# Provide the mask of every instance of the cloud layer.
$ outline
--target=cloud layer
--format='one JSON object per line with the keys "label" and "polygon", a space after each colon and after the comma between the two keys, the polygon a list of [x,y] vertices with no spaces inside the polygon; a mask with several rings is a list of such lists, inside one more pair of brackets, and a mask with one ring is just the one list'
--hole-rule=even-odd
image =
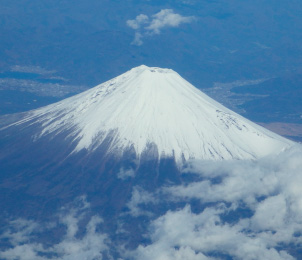
{"label": "cloud layer", "polygon": [[147,35],[161,34],[162,29],[172,27],[177,27],[185,23],[190,23],[196,19],[192,16],[183,16],[174,12],[172,9],[162,9],[161,11],[149,17],[147,15],[143,14],[138,15],[134,20],[129,20],[126,22],[129,27],[135,30],[135,35],[134,39],[132,43],[133,44],[138,46],[143,44],[142,38]]}
{"label": "cloud layer", "polygon": [[270,259],[274,260],[289,259],[295,259],[285,251],[276,249],[277,244],[275,239],[271,240],[273,237],[271,231],[255,232],[250,230],[250,220],[242,220],[235,224],[231,225],[222,221],[221,215],[230,209],[221,204],[221,206],[206,208],[201,214],[195,214],[191,212],[190,205],[180,210],[168,212],[163,216],[153,221],[150,236],[152,240],[151,244],[146,246],[140,245],[133,254],[135,259],[163,259],[167,260],[171,259],[224,259],[221,257],[227,255],[235,259],[243,259],[247,260],[262,259]]}
{"label": "cloud layer", "polygon": [[[141,245],[134,251],[132,256],[136,259],[225,259],[222,257],[228,255],[234,259],[244,259],[248,260],[259,259],[295,259],[287,250],[293,252],[302,246],[302,150],[300,145],[277,156],[267,158],[257,161],[233,161],[216,163],[210,162],[192,161],[184,174],[196,174],[199,180],[182,185],[164,188],[162,192],[170,197],[171,201],[187,202],[187,206],[179,210],[169,212],[151,222],[149,235],[152,242],[148,245]],[[192,212],[190,205],[193,200],[198,200],[205,208],[200,212]]]}
{"label": "cloud layer", "polygon": [[[117,220],[118,228],[110,233],[102,233],[104,222],[100,217],[87,214],[90,206],[84,197],[78,198],[75,206],[63,208],[58,215],[58,220],[51,223],[39,224],[29,220],[19,219],[10,222],[0,236],[0,239],[7,241],[9,246],[0,253],[0,259],[36,259],[40,260],[53,259],[88,259],[114,259],[110,255],[114,252],[119,255],[120,260],[160,259],[165,260],[202,260],[237,259],[254,260],[258,259],[285,260],[302,259],[298,249],[302,246],[302,149],[300,144],[280,154],[254,161],[227,161],[217,162],[191,161],[182,173],[185,178],[182,184],[165,186],[152,191],[139,186],[134,186],[129,199]],[[59,226],[64,227],[60,241],[41,243],[41,235],[54,230]],[[136,177],[122,171],[121,175],[127,179]],[[117,233],[123,236],[123,240],[113,240]],[[142,233],[142,238],[138,240],[136,232]]]}

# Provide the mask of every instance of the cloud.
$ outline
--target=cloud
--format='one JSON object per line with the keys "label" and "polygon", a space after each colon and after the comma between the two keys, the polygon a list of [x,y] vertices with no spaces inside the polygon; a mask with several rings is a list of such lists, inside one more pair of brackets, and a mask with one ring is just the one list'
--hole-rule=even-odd
{"label": "cloud", "polygon": [[162,29],[172,27],[179,27],[181,24],[194,22],[193,21],[197,19],[193,16],[183,16],[174,12],[172,9],[162,9],[161,11],[153,15],[152,15],[150,19],[147,15],[143,14],[138,15],[134,20],[127,20],[127,26],[135,30],[135,37],[131,44],[139,46],[143,44],[142,38],[148,35],[148,36],[161,33]]}
{"label": "cloud", "polygon": [[44,75],[53,74],[57,72],[54,70],[49,70],[42,68],[39,66],[26,66],[16,65],[11,67],[11,71],[15,72],[30,73]]}
{"label": "cloud", "polygon": [[[220,259],[226,255],[232,258],[249,260],[258,259],[296,259],[289,254],[302,246],[302,148],[300,144],[280,154],[253,161],[226,161],[216,162],[192,161],[184,171],[184,175],[191,175],[193,180],[186,184],[162,188],[160,197],[175,203],[188,203],[182,209],[170,210],[150,223],[148,237],[152,242],[140,245],[129,254],[135,259]],[[190,204],[194,200],[199,200],[201,212],[192,212]],[[196,201],[194,207],[196,211]]]}
{"label": "cloud", "polygon": [[145,209],[144,210],[144,206],[151,203],[157,203],[157,199],[155,194],[147,192],[140,187],[139,186],[135,186],[132,191],[132,195],[130,200],[126,205],[130,211],[129,213],[130,215],[135,217],[143,215],[151,215],[153,214]]}
{"label": "cloud", "polygon": [[244,231],[249,228],[249,222],[244,220],[234,225],[224,223],[219,216],[229,210],[224,206],[219,206],[206,208],[201,214],[195,214],[191,212],[190,206],[187,206],[180,210],[176,211],[170,211],[152,222],[151,229],[150,238],[152,242],[150,245],[140,245],[131,255],[136,259],[163,259],[167,260],[178,259],[222,259],[218,256],[228,255],[236,259],[254,260],[255,259],[289,260],[294,258],[284,251],[273,248],[274,244],[269,241],[270,236],[265,236],[265,234]]}
{"label": "cloud", "polygon": [[88,89],[86,86],[69,85],[56,83],[45,83],[33,80],[22,79],[10,78],[2,78],[4,79],[0,79],[0,90],[10,90],[34,93],[36,95],[40,96],[59,97],[63,97],[67,95],[69,95],[73,93],[78,93],[84,91]]}
{"label": "cloud", "polygon": [[[87,223],[83,233],[79,234],[79,222],[83,220],[87,216],[87,212],[89,206],[84,197],[80,197],[75,201],[79,205],[75,208],[62,209],[57,223],[49,223],[46,225],[39,224],[34,222],[20,219],[9,222],[5,232],[1,235],[1,239],[5,239],[9,245],[9,247],[0,252],[0,258],[9,260],[12,259],[29,260],[36,259],[34,260],[58,259],[62,260],[103,259],[103,253],[108,251],[109,247],[108,246],[109,240],[107,235],[100,232],[98,230],[103,221],[99,216],[92,216]],[[66,231],[61,240],[57,243],[53,243],[51,238],[44,245],[41,241],[41,235],[46,235],[49,239],[49,234],[64,225]]]}
{"label": "cloud", "polygon": [[278,195],[269,197],[257,205],[256,210],[255,208],[255,213],[251,220],[253,230],[275,230],[277,226],[278,227],[282,227],[285,223],[287,218],[286,213],[287,215],[287,205],[285,197],[281,194]]}
{"label": "cloud", "polygon": [[34,231],[40,227],[35,222],[27,220],[21,219],[11,220],[10,223],[9,228],[4,231],[0,238],[4,238],[8,239],[13,246],[15,246],[21,243],[25,243],[25,242],[29,241]]}
{"label": "cloud", "polygon": [[[254,161],[223,161],[214,163],[210,162],[193,161],[185,171],[187,173],[192,172],[200,176],[204,180],[190,183],[187,185],[175,186],[165,189],[171,196],[182,198],[195,198],[199,199],[203,202],[211,202],[222,201],[232,203],[244,202],[250,207],[255,206],[262,197],[273,196],[280,193],[288,197],[294,197],[296,201],[299,201],[301,210],[302,202],[302,191],[297,187],[297,183],[302,183],[302,152],[301,145],[298,145],[277,156],[273,156]],[[215,182],[215,179],[220,180]]]}
{"label": "cloud", "polygon": [[143,39],[143,35],[141,33],[137,32],[136,31],[135,36],[131,44],[134,45],[140,46],[143,44],[142,37]]}
{"label": "cloud", "polygon": [[125,170],[124,168],[121,168],[117,175],[118,178],[124,180],[128,178],[133,178],[135,175],[135,171],[133,169],[129,169]]}
{"label": "cloud", "polygon": [[[118,227],[105,234],[102,230],[107,223],[98,216],[89,215],[90,206],[85,197],[80,197],[72,204],[62,208],[55,222],[40,224],[33,221],[19,219],[12,221],[2,229],[1,241],[5,241],[7,246],[0,253],[0,259],[35,259],[39,260],[54,259],[66,260],[73,259],[106,259],[114,252],[125,260],[181,259],[196,260],[241,259],[250,260],[259,259],[288,260],[301,259],[302,232],[302,146],[298,145],[279,154],[257,160],[209,162],[192,160],[183,171],[183,182],[177,185],[171,184],[148,192],[141,186],[133,186],[131,197],[126,205],[128,211],[121,213],[117,220]],[[54,242],[50,234],[60,231],[64,231],[59,241]],[[121,176],[127,175],[125,170],[121,170]],[[46,242],[45,235],[51,238]],[[122,238],[117,240],[117,234]]]}
{"label": "cloud", "polygon": [[147,15],[142,14],[138,15],[134,20],[129,20],[126,22],[129,27],[135,30],[139,29],[141,26],[142,25],[148,23],[149,17]]}
{"label": "cloud", "polygon": [[161,30],[162,29],[166,27],[178,27],[180,24],[192,22],[195,18],[191,16],[188,17],[182,16],[179,14],[173,13],[175,12],[171,9],[164,9],[151,17],[153,18],[150,23],[146,28],[148,30],[152,32],[152,33],[159,34]]}

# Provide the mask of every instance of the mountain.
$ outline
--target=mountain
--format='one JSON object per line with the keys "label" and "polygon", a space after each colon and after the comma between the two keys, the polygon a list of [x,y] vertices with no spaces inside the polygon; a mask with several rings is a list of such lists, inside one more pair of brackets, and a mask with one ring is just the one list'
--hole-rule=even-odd
{"label": "mountain", "polygon": [[[171,259],[213,259],[211,255],[227,259],[226,255],[236,255],[237,250],[223,251],[209,247],[207,254],[210,258],[196,258],[181,256],[193,253],[174,238],[165,238],[165,231],[174,233],[174,221],[177,226],[190,225],[188,232],[184,229],[179,237],[190,235],[191,225],[194,232],[205,230],[202,225],[211,227],[225,222],[228,230],[235,222],[247,217],[252,217],[256,201],[264,202],[267,195],[274,202],[278,191],[285,181],[277,182],[275,174],[284,175],[278,163],[286,159],[266,155],[278,154],[285,150],[294,161],[297,155],[291,156],[291,147],[294,143],[255,124],[219,104],[197,89],[172,70],[140,66],[85,92],[54,104],[25,113],[2,116],[0,120],[0,226],[4,227],[0,234],[0,258],[7,259]],[[180,258],[152,256],[156,252],[165,256],[170,249],[150,250],[148,245],[157,244],[158,234],[164,234],[163,240],[171,244],[172,252],[181,253]],[[245,224],[234,232],[251,240],[250,230]],[[255,222],[251,227],[257,234],[259,225]],[[233,244],[237,244],[243,241],[240,236]],[[193,235],[186,241],[196,241]],[[298,168],[300,164],[290,163]],[[277,197],[277,203],[284,201]],[[278,210],[274,207],[271,215]],[[256,158],[262,158],[258,164]],[[167,228],[162,226],[167,222]]]}
{"label": "mountain", "polygon": [[[28,208],[33,207],[33,200],[39,206],[44,205],[46,210],[40,214],[47,214],[49,201],[67,202],[74,197],[85,194],[106,212],[119,212],[124,206],[134,186],[138,185],[153,191],[156,187],[170,183],[180,183],[182,178],[181,169],[190,159],[213,160],[254,159],[280,152],[294,143],[251,122],[221,105],[201,92],[172,70],[140,66],[85,92],[48,106],[24,113],[1,117],[0,140],[0,163],[1,167],[0,186],[3,196],[7,199],[0,201],[0,207],[17,214],[34,214]],[[57,207],[62,204],[53,203]],[[20,207],[23,203],[27,207]]]}
{"label": "mountain", "polygon": [[253,159],[265,156],[279,151],[290,146],[291,142],[255,124],[226,108],[204,94],[172,70],[142,66],[133,69],[117,77],[80,94],[51,105],[24,114],[22,119],[0,129],[5,132],[12,128],[21,129],[33,128],[32,139],[35,143],[39,143],[42,139],[52,140],[61,135],[70,140],[68,156],[72,155],[84,150],[88,153],[92,153],[102,146],[104,154],[120,158],[127,152],[131,151],[139,162],[146,152],[149,160],[153,157],[158,160],[165,157],[174,158],[179,167],[190,159],[212,160],[231,159]]}

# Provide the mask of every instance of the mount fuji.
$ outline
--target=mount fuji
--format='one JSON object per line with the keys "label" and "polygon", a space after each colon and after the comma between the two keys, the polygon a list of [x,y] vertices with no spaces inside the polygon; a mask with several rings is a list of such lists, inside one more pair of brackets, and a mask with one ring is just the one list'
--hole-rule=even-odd
{"label": "mount fuji", "polygon": [[[288,228],[282,195],[293,196],[287,201],[295,201],[296,195],[288,195],[285,191],[298,191],[296,178],[288,178],[282,165],[289,160],[290,173],[300,172],[300,153],[295,153],[295,143],[263,128],[235,113],[208,97],[172,70],[140,66],[85,92],[48,106],[24,113],[2,116],[0,120],[0,226],[4,227],[0,236],[0,259],[126,259],[234,259],[255,259],[255,250],[259,255],[274,254],[270,259],[293,259],[275,257],[280,244],[272,245],[270,241],[284,237],[277,232],[274,225],[281,223],[284,215],[284,230]],[[258,244],[262,247],[250,250],[246,245]],[[297,226],[293,226],[293,238],[297,233]],[[220,232],[230,232],[225,238]],[[284,194],[276,196],[283,188]],[[297,224],[302,219],[297,214]],[[247,248],[247,253],[241,253],[243,248]],[[293,210],[300,207],[293,203]],[[265,238],[276,233],[276,237]],[[261,241],[256,243],[255,238]]]}
{"label": "mount fuji", "polygon": [[30,139],[37,144],[43,140],[56,140],[58,136],[64,136],[64,141],[68,140],[69,151],[65,155],[69,157],[82,151],[90,154],[101,148],[103,154],[120,158],[126,153],[131,152],[139,163],[143,157],[149,159],[173,158],[179,167],[190,159],[214,160],[233,159],[254,159],[278,152],[290,146],[291,142],[253,123],[228,109],[207,96],[193,86],[173,70],[149,67],[143,65],[133,69],[117,77],[80,94],[51,105],[26,113],[17,121],[1,128],[1,132],[5,133],[13,129],[21,134],[29,129],[33,129]]}

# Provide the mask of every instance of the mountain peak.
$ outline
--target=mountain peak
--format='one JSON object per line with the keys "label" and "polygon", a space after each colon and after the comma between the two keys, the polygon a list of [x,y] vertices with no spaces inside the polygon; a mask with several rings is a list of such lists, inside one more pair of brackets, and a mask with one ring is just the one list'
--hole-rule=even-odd
{"label": "mountain peak", "polygon": [[149,67],[145,65],[141,65],[139,66],[134,68],[129,71],[139,73],[145,71],[153,73],[173,73],[177,74],[176,72],[171,69],[155,67]]}
{"label": "mountain peak", "polygon": [[133,149],[138,159],[151,147],[153,156],[159,159],[163,157],[173,157],[178,165],[192,158],[207,160],[238,159],[253,159],[277,152],[291,145],[292,142],[273,133],[255,124],[226,108],[207,96],[184,79],[177,73],[172,70],[150,67],[142,65],[127,72],[92,89],[49,106],[35,110],[25,116],[25,118],[13,125],[28,124],[38,124],[40,129],[35,135],[36,140],[45,136],[52,137],[62,133],[71,137],[76,145],[71,153],[75,153],[85,149],[91,153],[104,143],[108,144],[106,153],[121,156],[126,150]]}

